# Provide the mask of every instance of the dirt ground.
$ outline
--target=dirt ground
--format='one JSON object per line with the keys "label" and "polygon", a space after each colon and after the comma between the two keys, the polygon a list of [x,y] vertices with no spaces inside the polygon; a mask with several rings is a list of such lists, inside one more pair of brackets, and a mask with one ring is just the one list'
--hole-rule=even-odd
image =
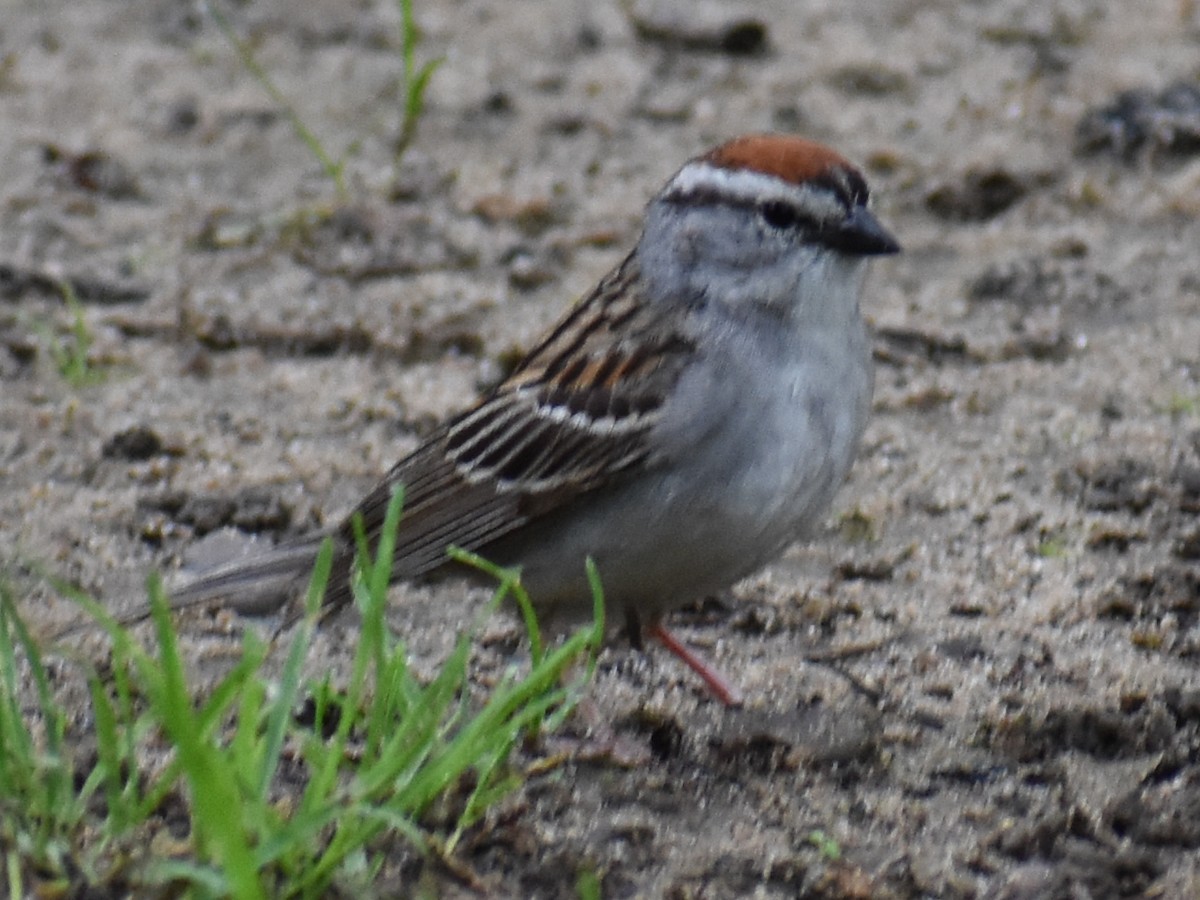
{"label": "dirt ground", "polygon": [[[610,897],[1200,897],[1200,162],[1197,120],[1153,94],[1200,77],[1200,7],[1191,0],[1053,0],[715,3],[416,0],[427,55],[443,55],[415,146],[393,166],[400,111],[395,5],[387,0],[230,3],[229,19],[332,155],[347,155],[344,200],[200,6],[167,0],[12,0],[0,20],[0,548],[35,626],[50,628],[76,615],[19,564],[33,558],[120,606],[152,566],[171,567],[200,536],[230,526],[271,539],[334,521],[438,419],[464,405],[633,244],[643,203],[684,159],[737,132],[780,129],[822,139],[864,165],[881,215],[907,252],[874,264],[865,307],[876,328],[877,396],[863,451],[822,535],[758,576],[675,617],[680,633],[715,656],[750,697],[745,709],[724,710],[673,659],[616,645],[603,654],[590,718],[609,723],[632,759],[576,760],[528,783],[460,852],[497,896],[572,897],[578,871],[597,871]],[[423,666],[442,653],[478,595],[451,586],[395,589],[396,615]],[[75,284],[106,380],[76,388],[59,376],[52,351],[70,323],[53,279]],[[521,650],[515,624],[494,622],[479,656],[482,679]],[[325,630],[313,658],[335,668],[348,660],[356,623],[347,615]],[[188,625],[197,655],[220,654],[230,639],[202,619]],[[1079,121],[1134,87],[1149,92],[1120,113]],[[414,857],[381,892],[402,892],[421,866]],[[443,872],[431,873],[441,892],[463,890]]]}

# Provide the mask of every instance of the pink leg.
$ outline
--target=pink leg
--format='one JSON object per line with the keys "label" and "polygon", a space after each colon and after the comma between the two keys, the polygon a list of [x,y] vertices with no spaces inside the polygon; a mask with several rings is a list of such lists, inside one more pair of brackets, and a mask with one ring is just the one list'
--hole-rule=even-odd
{"label": "pink leg", "polygon": [[743,699],[740,690],[718,669],[685,644],[660,623],[654,623],[647,628],[648,633],[658,641],[669,651],[680,659],[700,677],[712,693],[727,707],[741,706]]}

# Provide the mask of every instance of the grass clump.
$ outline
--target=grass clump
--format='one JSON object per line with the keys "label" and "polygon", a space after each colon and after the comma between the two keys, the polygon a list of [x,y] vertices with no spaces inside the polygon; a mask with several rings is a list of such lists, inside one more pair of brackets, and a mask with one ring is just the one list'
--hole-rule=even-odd
{"label": "grass clump", "polygon": [[840,844],[835,838],[822,829],[818,828],[812,830],[808,833],[807,840],[818,852],[824,859],[830,862],[836,862],[840,860],[842,855]]}
{"label": "grass clump", "polygon": [[[86,815],[86,795],[75,787],[73,767],[65,752],[66,717],[64,711],[55,703],[47,670],[35,641],[15,611],[14,600],[8,584],[0,581],[0,851],[3,855],[6,896],[24,897],[23,872],[48,873],[48,887],[66,879],[73,840]],[[23,685],[31,680],[35,699],[27,705]]]}
{"label": "grass clump", "polygon": [[402,68],[401,92],[403,97],[403,105],[400,129],[393,146],[394,164],[397,168],[405,152],[415,139],[419,123],[424,111],[425,95],[431,77],[444,61],[445,57],[436,57],[417,65],[417,50],[420,40],[420,33],[416,25],[412,7],[412,0],[397,0],[400,16],[400,52]]}
{"label": "grass clump", "polygon": [[94,337],[86,317],[83,305],[70,281],[63,279],[58,282],[58,287],[70,317],[69,336],[65,337],[58,335],[54,326],[44,322],[34,322],[32,328],[44,341],[58,374],[74,388],[79,388],[104,381],[105,372],[91,362],[90,355],[94,341]]}
{"label": "grass clump", "polygon": [[[148,583],[154,639],[149,650],[93,600],[71,591],[112,639],[111,665],[87,673],[96,748],[91,763],[78,767],[66,752],[66,715],[54,698],[48,670],[8,591],[0,595],[0,815],[0,851],[5,857],[9,896],[22,896],[30,885],[80,888],[80,883],[120,889],[186,890],[197,896],[249,898],[343,896],[366,891],[400,841],[448,861],[464,832],[523,780],[509,763],[512,748],[529,731],[557,727],[581,695],[603,633],[603,602],[595,576],[595,622],[547,650],[533,626],[533,659],[523,676],[511,671],[483,698],[471,694],[469,680],[472,639],[497,605],[508,595],[528,607],[516,571],[490,568],[500,580],[492,602],[463,635],[433,681],[420,683],[409,666],[404,644],[386,629],[383,613],[391,567],[392,539],[384,537],[373,558],[362,555],[354,589],[362,615],[362,631],[345,689],[305,675],[305,663],[333,558],[331,544],[322,548],[308,593],[305,616],[291,635],[279,674],[269,686],[263,672],[270,645],[248,630],[237,663],[202,699],[195,699],[163,589],[156,578]],[[158,815],[163,806],[182,807],[191,830],[179,855],[151,860],[145,849],[162,829]],[[456,810],[438,834],[423,825],[422,815],[436,805]],[[384,536],[394,535],[401,507],[398,493],[390,506]],[[591,653],[591,665],[564,685],[567,670]],[[33,715],[26,711],[22,681],[33,684]],[[153,745],[162,759],[154,772],[143,761]]]}

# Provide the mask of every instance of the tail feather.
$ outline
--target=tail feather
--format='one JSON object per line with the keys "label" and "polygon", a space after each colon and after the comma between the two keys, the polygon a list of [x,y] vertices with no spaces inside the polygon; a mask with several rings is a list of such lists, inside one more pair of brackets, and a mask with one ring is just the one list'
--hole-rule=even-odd
{"label": "tail feather", "polygon": [[[276,612],[300,593],[313,569],[318,551],[326,535],[317,535],[280,545],[248,558],[236,560],[199,573],[193,578],[168,589],[171,609],[180,609],[218,602],[244,615],[259,616]],[[335,553],[335,575],[339,567],[336,562],[339,555]]]}
{"label": "tail feather", "polygon": [[[266,616],[282,609],[291,602],[299,599],[313,570],[318,552],[327,534],[318,534],[286,543],[258,553],[201,570],[189,579],[186,575],[175,584],[166,586],[170,609],[179,610],[211,604],[220,604],[247,616]],[[335,548],[333,568],[325,593],[323,615],[328,615],[343,606],[350,598],[349,575],[353,556],[334,534]],[[134,625],[149,619],[151,607],[143,602],[140,607],[114,617],[117,623],[124,626]],[[51,640],[59,640],[96,626],[96,622],[89,620],[72,624],[50,635]]]}

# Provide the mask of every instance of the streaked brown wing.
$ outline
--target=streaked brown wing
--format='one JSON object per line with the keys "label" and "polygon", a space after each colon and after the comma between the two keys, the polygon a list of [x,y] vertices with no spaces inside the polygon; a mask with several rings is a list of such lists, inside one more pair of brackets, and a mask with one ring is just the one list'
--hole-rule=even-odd
{"label": "streaked brown wing", "polygon": [[629,256],[531,352],[510,377],[474,407],[443,426],[415,452],[397,464],[377,488],[357,508],[371,537],[378,533],[394,483],[405,484],[405,507],[397,538],[394,577],[414,578],[441,566],[450,543],[475,551],[584,493],[613,481],[634,466],[654,462],[645,438],[659,418],[664,401],[693,354],[693,344],[676,329],[666,327],[661,310],[643,303],[637,263]]}

